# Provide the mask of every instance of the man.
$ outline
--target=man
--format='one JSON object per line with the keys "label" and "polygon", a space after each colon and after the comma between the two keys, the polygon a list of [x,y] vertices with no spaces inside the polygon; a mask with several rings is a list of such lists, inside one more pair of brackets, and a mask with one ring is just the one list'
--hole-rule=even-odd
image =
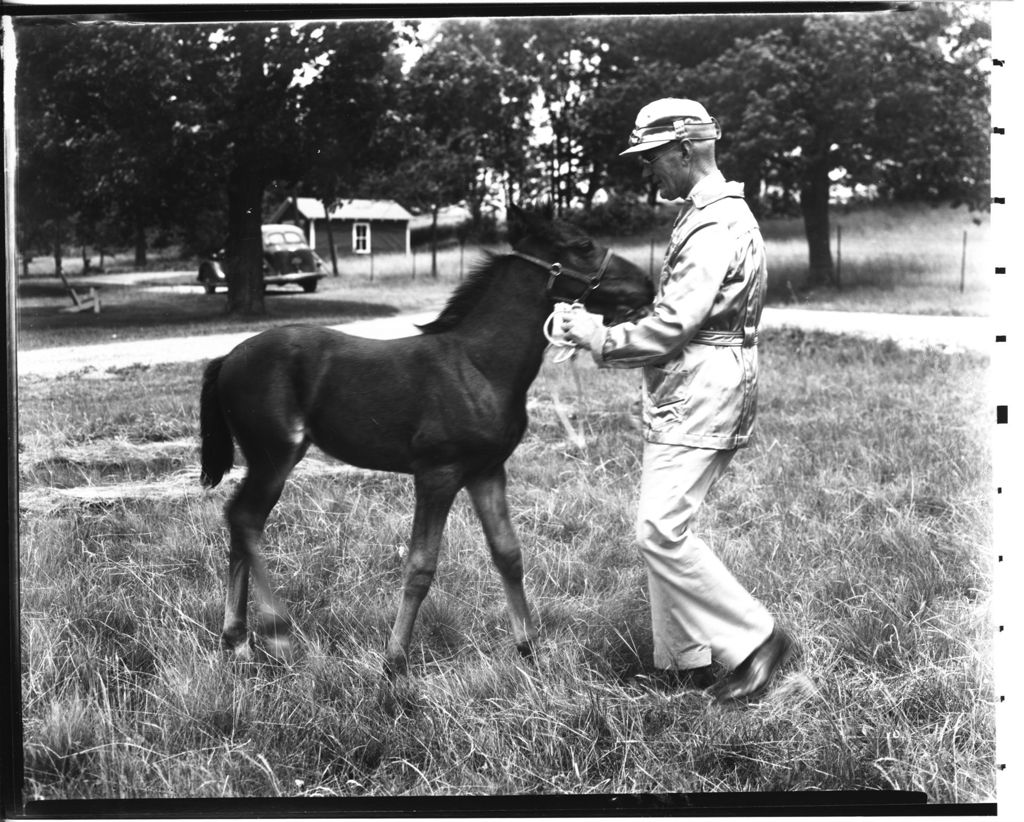
{"label": "man", "polygon": [[[700,103],[687,99],[667,98],[650,103],[639,112],[626,154],[636,154],[642,162],[644,180],[653,179],[665,199],[684,198],[662,266],[652,313],[639,320],[605,328],[595,316],[581,311],[565,312],[561,329],[570,340],[589,349],[600,367],[643,367],[644,446],[637,529],[641,551],[647,564],[656,668],[668,669],[682,684],[706,688],[721,702],[752,698],[762,692],[793,650],[793,642],[762,605],[734,577],[689,526],[708,492],[726,469],[737,449],[748,444],[755,416],[758,365],[757,333],[766,281],[765,247],[757,223],[745,202],[741,183],[727,182],[716,166],[715,147],[721,128]],[[730,671],[715,684],[711,674],[712,657]]]}

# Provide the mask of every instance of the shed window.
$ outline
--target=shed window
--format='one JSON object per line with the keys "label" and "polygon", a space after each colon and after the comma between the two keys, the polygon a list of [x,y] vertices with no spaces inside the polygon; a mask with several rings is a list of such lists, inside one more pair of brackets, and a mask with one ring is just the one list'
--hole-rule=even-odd
{"label": "shed window", "polygon": [[358,254],[369,254],[371,250],[371,245],[370,224],[362,222],[353,224],[353,251]]}

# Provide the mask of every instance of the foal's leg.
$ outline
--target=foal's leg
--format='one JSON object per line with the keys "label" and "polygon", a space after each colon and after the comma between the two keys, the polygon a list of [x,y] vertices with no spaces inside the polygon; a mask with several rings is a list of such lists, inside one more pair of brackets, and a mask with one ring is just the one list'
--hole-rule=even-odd
{"label": "foal's leg", "polygon": [[415,475],[416,503],[411,541],[403,572],[403,588],[396,618],[385,651],[384,673],[390,678],[405,672],[407,665],[407,654],[415,621],[421,604],[428,592],[435,573],[443,530],[454,498],[460,487],[456,472],[442,469]]}
{"label": "foal's leg", "polygon": [[494,472],[474,479],[466,485],[476,512],[482,524],[494,563],[501,577],[505,592],[517,648],[524,657],[530,656],[539,633],[532,617],[523,586],[523,568],[521,547],[512,527],[506,502],[506,476],[504,466],[500,466]]}
{"label": "foal's leg", "polygon": [[257,604],[260,615],[260,631],[267,639],[270,652],[275,656],[286,656],[289,651],[289,630],[286,612],[271,590],[263,561],[258,550],[261,535],[270,512],[280,497],[286,478],[306,448],[296,448],[274,460],[269,455],[250,463],[247,473],[235,495],[226,507],[230,533],[229,561],[222,640],[225,648],[244,658],[249,654],[246,620],[249,574],[251,569],[256,589]]}

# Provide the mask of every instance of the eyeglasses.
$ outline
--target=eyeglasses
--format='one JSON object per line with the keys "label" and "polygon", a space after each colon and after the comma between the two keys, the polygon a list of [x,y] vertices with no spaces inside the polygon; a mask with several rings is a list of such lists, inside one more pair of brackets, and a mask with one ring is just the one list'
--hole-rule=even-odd
{"label": "eyeglasses", "polygon": [[657,161],[671,152],[678,144],[674,142],[668,145],[668,147],[656,153],[654,151],[642,153],[639,156],[642,166],[647,167],[653,166]]}

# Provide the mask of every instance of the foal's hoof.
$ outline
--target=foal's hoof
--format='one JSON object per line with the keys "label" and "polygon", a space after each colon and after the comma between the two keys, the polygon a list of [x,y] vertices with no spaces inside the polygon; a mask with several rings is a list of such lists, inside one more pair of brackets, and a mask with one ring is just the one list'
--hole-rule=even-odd
{"label": "foal's hoof", "polygon": [[382,677],[378,690],[378,703],[384,714],[390,717],[401,715],[411,716],[423,709],[425,704],[417,691],[413,682],[408,677]]}
{"label": "foal's hoof", "polygon": [[272,618],[264,618],[261,622],[260,630],[262,647],[267,656],[274,661],[287,663],[293,660],[294,654],[289,621],[282,617],[277,616]]}
{"label": "foal's hoof", "polygon": [[386,658],[383,665],[383,673],[386,681],[389,683],[395,682],[397,678],[407,673],[408,666],[406,658],[404,657]]}
{"label": "foal's hoof", "polygon": [[516,649],[522,659],[531,662],[536,662],[536,644],[530,640],[516,643]]}
{"label": "foal's hoof", "polygon": [[248,661],[252,659],[252,649],[249,640],[248,633],[243,629],[228,629],[223,632],[221,636],[221,643],[223,651],[228,657],[238,661]]}
{"label": "foal's hoof", "polygon": [[253,651],[251,646],[246,642],[232,647],[224,646],[225,655],[231,659],[238,662],[249,662],[253,660]]}
{"label": "foal's hoof", "polygon": [[270,659],[276,662],[286,664],[291,663],[294,659],[294,649],[289,635],[281,636],[266,636],[263,640],[263,650]]}

